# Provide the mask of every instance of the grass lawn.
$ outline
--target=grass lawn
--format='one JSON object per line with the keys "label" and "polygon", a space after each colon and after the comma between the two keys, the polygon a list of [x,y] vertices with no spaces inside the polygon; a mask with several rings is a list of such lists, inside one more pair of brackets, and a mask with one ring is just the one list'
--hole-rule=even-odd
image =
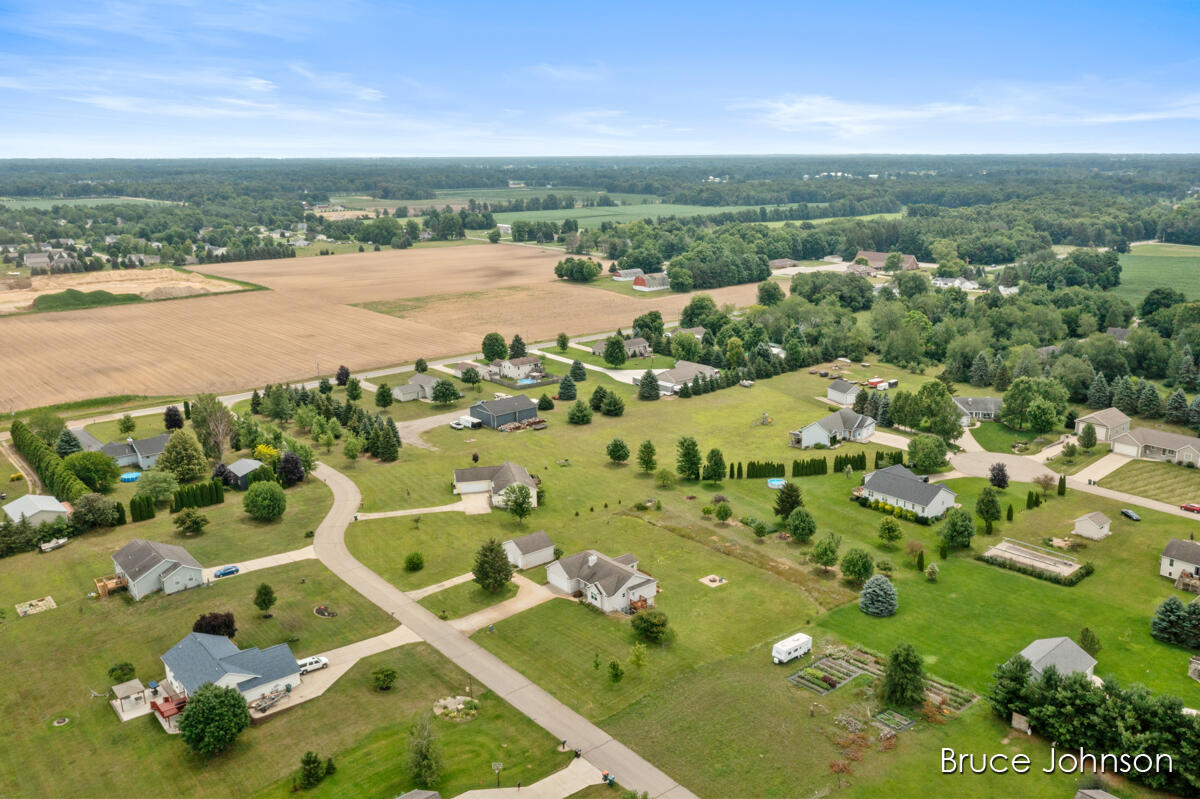
{"label": "grass lawn", "polygon": [[1129,462],[1099,481],[1100,486],[1110,488],[1177,505],[1193,502],[1200,502],[1200,474],[1197,470],[1162,462],[1137,460]]}
{"label": "grass lawn", "polygon": [[1200,246],[1172,244],[1149,244],[1132,248],[1131,253],[1120,255],[1121,273],[1121,283],[1113,291],[1137,307],[1149,291],[1157,287],[1170,287],[1182,292],[1191,300],[1200,295]]}
{"label": "grass lawn", "polygon": [[1102,458],[1109,453],[1110,447],[1109,443],[1097,443],[1090,453],[1080,450],[1074,458],[1068,459],[1062,454],[1045,461],[1047,468],[1061,474],[1072,475],[1076,474],[1088,466]]}
{"label": "grass lawn", "polygon": [[419,604],[436,614],[444,614],[445,619],[456,619],[484,609],[516,596],[518,589],[516,583],[510,582],[501,590],[495,593],[487,592],[472,580],[443,590],[419,600]]}
{"label": "grass lawn", "polygon": [[[28,483],[14,465],[2,455],[0,455],[0,491],[8,496],[3,502],[10,502],[28,493],[29,488]],[[15,475],[17,479],[10,479]]]}
{"label": "grass lawn", "polygon": [[1013,444],[1019,441],[1028,442],[1029,446],[1019,454],[1029,455],[1037,453],[1045,446],[1058,440],[1061,436],[1061,432],[1055,431],[1040,435],[1027,430],[1023,431],[1014,430],[1001,422],[982,422],[976,427],[970,429],[971,434],[984,449],[991,452],[1013,452]]}
{"label": "grass lawn", "polygon": [[[119,419],[85,425],[84,429],[102,442],[123,441],[127,438],[142,439],[154,437],[167,431],[161,414],[134,416],[135,428],[130,434],[121,433],[119,427],[120,423]],[[188,419],[185,423],[185,428],[195,431]]]}
{"label": "grass lawn", "polygon": [[[655,354],[648,358],[630,358],[621,366],[613,367],[604,360],[602,356],[593,355],[590,351],[581,350],[571,345],[566,352],[561,352],[555,347],[545,351],[573,360],[578,359],[583,363],[601,367],[631,370],[660,369],[669,369],[675,366],[675,359],[667,355]],[[557,362],[567,369],[570,369],[568,365]]]}

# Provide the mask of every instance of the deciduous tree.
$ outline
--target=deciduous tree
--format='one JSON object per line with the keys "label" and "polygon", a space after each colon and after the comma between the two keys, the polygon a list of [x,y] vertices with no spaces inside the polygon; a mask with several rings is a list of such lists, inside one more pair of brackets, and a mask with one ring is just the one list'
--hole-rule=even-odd
{"label": "deciduous tree", "polygon": [[178,722],[181,739],[195,753],[209,756],[217,754],[229,748],[251,721],[246,700],[235,687],[219,687],[211,683],[207,683],[192,692]]}

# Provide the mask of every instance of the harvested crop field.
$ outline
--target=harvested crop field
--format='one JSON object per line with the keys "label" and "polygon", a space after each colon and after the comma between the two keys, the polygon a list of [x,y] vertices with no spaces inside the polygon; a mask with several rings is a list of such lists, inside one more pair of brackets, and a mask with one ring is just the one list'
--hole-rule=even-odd
{"label": "harvested crop field", "polygon": [[[580,334],[627,327],[634,317],[654,308],[675,319],[691,296],[664,292],[650,299],[629,297],[555,280],[552,269],[562,253],[518,245],[399,250],[332,256],[205,265],[207,273],[262,285],[272,290],[200,297],[168,303],[150,303],[0,318],[0,389],[0,409],[15,409],[121,393],[156,395],[238,390],[266,383],[310,378],[320,371],[329,375],[342,362],[354,370],[474,352],[483,334],[494,329],[508,337],[519,331],[527,341],[552,339],[558,331]],[[717,303],[753,303],[757,286],[751,284],[710,291]],[[355,306],[378,302],[390,308],[382,313]]]}
{"label": "harvested crop field", "polygon": [[86,292],[103,290],[118,294],[135,294],[150,300],[234,291],[240,291],[243,287],[233,283],[167,268],[64,274],[32,277],[30,288],[0,290],[0,315],[28,310],[37,297],[73,289]]}

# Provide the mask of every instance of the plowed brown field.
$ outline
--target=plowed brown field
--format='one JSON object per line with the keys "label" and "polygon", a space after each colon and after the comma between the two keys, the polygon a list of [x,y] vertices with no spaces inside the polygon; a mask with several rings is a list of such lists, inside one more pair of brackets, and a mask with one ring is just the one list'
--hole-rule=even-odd
{"label": "plowed brown field", "polygon": [[[662,291],[642,299],[557,281],[552,274],[560,253],[518,245],[482,245],[207,265],[204,271],[266,286],[266,291],[64,312],[0,318],[0,411],[117,394],[165,395],[206,391],[226,392],[271,382],[297,380],[330,373],[341,363],[357,370],[476,351],[483,334],[494,329],[509,337],[518,332],[528,341],[550,339],[561,330],[575,335],[628,326],[634,317],[656,307],[669,319],[676,318],[690,297]],[[711,291],[717,302],[752,303],[757,288],[753,284]],[[402,301],[399,317],[352,306],[372,301]]]}

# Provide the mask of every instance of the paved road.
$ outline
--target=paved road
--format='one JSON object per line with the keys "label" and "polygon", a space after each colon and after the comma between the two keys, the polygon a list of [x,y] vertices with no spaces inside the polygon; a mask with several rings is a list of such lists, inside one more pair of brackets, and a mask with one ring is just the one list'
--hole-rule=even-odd
{"label": "paved road", "polygon": [[[645,370],[631,370],[602,367],[587,363],[582,363],[586,370],[599,372],[606,375],[623,384],[633,384],[644,374]],[[570,365],[576,360],[570,357],[556,354],[541,350],[529,350],[532,352],[547,358]],[[653,370],[657,374],[667,370],[664,369]]]}
{"label": "paved road", "polygon": [[334,495],[333,506],[316,531],[314,544],[318,558],[333,572],[365,597],[395,617],[413,632],[550,733],[556,739],[566,739],[569,746],[580,748],[585,759],[599,769],[609,771],[625,787],[657,797],[681,799],[695,795],[608,734],[556,699],[511,667],[421,606],[416,601],[355,559],[346,547],[344,534],[361,502],[361,495],[356,485],[346,476],[321,463],[312,473],[330,486]]}

